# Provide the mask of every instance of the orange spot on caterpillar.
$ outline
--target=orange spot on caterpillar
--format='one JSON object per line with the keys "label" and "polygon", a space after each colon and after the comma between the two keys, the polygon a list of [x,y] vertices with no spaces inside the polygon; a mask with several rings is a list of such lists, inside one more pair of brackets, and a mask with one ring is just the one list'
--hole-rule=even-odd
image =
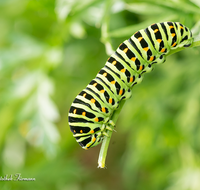
{"label": "orange spot on caterpillar", "polygon": [[126,71],[125,67],[124,69],[119,70],[124,73]]}
{"label": "orange spot on caterpillar", "polygon": [[107,75],[106,71],[104,74],[103,72],[103,76],[106,77]]}
{"label": "orange spot on caterpillar", "polygon": [[82,115],[85,116],[86,114],[86,112],[82,112]]}
{"label": "orange spot on caterpillar", "polygon": [[171,36],[173,37],[177,34],[174,33],[172,33]]}
{"label": "orange spot on caterpillar", "polygon": [[130,77],[130,82],[133,82],[133,77]]}
{"label": "orange spot on caterpillar", "polygon": [[99,93],[104,93],[106,91],[103,89],[99,91],[101,92]]}
{"label": "orange spot on caterpillar", "polygon": [[111,84],[115,84],[116,81],[111,81]]}
{"label": "orange spot on caterpillar", "polygon": [[141,66],[140,65],[139,70],[142,70],[143,68],[143,66]]}
{"label": "orange spot on caterpillar", "polygon": [[112,104],[112,98],[109,98],[109,103]]}
{"label": "orange spot on caterpillar", "polygon": [[180,29],[184,29],[181,25],[180,28]]}
{"label": "orange spot on caterpillar", "polygon": [[124,90],[120,90],[119,93],[119,95],[122,95],[123,91]]}
{"label": "orange spot on caterpillar", "polygon": [[95,99],[92,98],[91,101],[93,103],[95,103]]}
{"label": "orange spot on caterpillar", "polygon": [[77,111],[77,109],[74,109],[73,112],[75,115]]}
{"label": "orange spot on caterpillar", "polygon": [[117,61],[114,60],[112,63],[114,65],[116,65]]}
{"label": "orange spot on caterpillar", "polygon": [[90,133],[94,133],[94,130],[91,130]]}
{"label": "orange spot on caterpillar", "polygon": [[162,39],[157,39],[158,43],[162,42]]}
{"label": "orange spot on caterpillar", "polygon": [[92,85],[96,87],[97,85],[97,83],[95,83]]}
{"label": "orange spot on caterpillar", "polygon": [[80,133],[83,133],[83,130],[80,130]]}
{"label": "orange spot on caterpillar", "polygon": [[132,57],[131,60],[135,62],[136,58],[137,57]]}
{"label": "orange spot on caterpillar", "polygon": [[128,50],[128,48],[126,48],[123,50],[126,54]]}
{"label": "orange spot on caterpillar", "polygon": [[76,133],[76,130],[74,130],[74,133]]}
{"label": "orange spot on caterpillar", "polygon": [[154,56],[151,56],[149,60],[152,61],[154,60]]}
{"label": "orange spot on caterpillar", "polygon": [[138,41],[140,41],[144,38],[142,37],[140,37],[139,36]]}
{"label": "orange spot on caterpillar", "polygon": [[174,43],[173,43],[172,47],[176,46],[176,42]]}
{"label": "orange spot on caterpillar", "polygon": [[170,29],[175,27],[173,26],[169,26]]}
{"label": "orange spot on caterpillar", "polygon": [[155,29],[154,32],[155,33],[159,31],[158,29]]}
{"label": "orange spot on caterpillar", "polygon": [[147,52],[149,48],[148,47],[146,47],[144,48],[142,49]]}
{"label": "orange spot on caterpillar", "polygon": [[97,118],[93,119],[97,122],[100,120]]}
{"label": "orange spot on caterpillar", "polygon": [[160,52],[163,52],[161,53],[165,52],[165,48],[162,48]]}
{"label": "orange spot on caterpillar", "polygon": [[105,114],[106,110],[105,107],[102,107],[102,112],[104,112]]}
{"label": "orange spot on caterpillar", "polygon": [[83,95],[84,99],[85,98],[87,94],[85,92]]}
{"label": "orange spot on caterpillar", "polygon": [[92,141],[95,142],[96,140],[95,136],[94,138],[93,136]]}

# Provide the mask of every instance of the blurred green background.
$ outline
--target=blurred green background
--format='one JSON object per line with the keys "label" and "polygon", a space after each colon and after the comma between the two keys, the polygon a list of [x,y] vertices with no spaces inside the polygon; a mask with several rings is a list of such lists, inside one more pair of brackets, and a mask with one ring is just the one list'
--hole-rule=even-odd
{"label": "blurred green background", "polygon": [[[1,190],[21,189],[64,190],[147,190],[200,190],[200,184],[200,48],[190,48],[170,56],[164,64],[156,67],[152,73],[145,75],[142,83],[134,87],[132,98],[126,102],[119,117],[116,128],[117,133],[113,133],[106,161],[107,169],[97,169],[97,163],[100,146],[94,147],[87,151],[82,149],[74,139],[68,125],[68,110],[75,97],[91,80],[106,62],[111,45],[115,50],[122,41],[129,38],[136,31],[156,22],[169,21],[178,21],[192,29],[193,27],[197,28],[200,17],[200,0],[137,0],[55,0],[0,0],[0,125],[0,177],[8,176],[20,173],[23,178],[37,178],[34,182],[6,181],[0,181]],[[198,33],[198,29],[193,30]]]}

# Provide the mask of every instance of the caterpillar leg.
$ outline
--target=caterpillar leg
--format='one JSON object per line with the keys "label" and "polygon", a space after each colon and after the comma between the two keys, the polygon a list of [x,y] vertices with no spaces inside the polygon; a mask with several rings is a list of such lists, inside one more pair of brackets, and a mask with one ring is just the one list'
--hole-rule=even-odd
{"label": "caterpillar leg", "polygon": [[[88,148],[93,147],[101,143],[104,137],[109,137],[108,133],[106,132],[109,131],[113,131],[113,129],[115,125],[115,124],[112,120],[106,119],[109,120],[102,124],[102,125],[99,129],[99,130],[91,134],[91,131],[89,136],[87,135],[80,137],[75,137],[77,141],[82,147],[83,148],[87,150]],[[91,130],[93,131],[96,129]]]}
{"label": "caterpillar leg", "polygon": [[158,59],[157,57],[156,63],[159,64],[164,63],[166,60],[166,55],[162,54]]}
{"label": "caterpillar leg", "polygon": [[111,120],[110,119],[107,123],[103,124],[102,131],[102,135],[105,136],[109,137],[109,136],[106,131],[108,130],[109,131],[113,131],[115,126],[115,123]]}

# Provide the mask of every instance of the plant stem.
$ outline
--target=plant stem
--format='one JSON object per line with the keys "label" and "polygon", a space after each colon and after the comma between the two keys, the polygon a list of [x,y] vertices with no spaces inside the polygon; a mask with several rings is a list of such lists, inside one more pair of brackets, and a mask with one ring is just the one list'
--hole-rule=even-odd
{"label": "plant stem", "polygon": [[[107,130],[106,133],[108,134],[108,138],[106,135],[104,138],[101,146],[98,162],[98,167],[101,168],[105,168],[105,162],[108,148],[111,137],[113,131]],[[111,119],[115,124],[117,121],[118,117],[125,102],[126,101],[121,101],[117,110],[115,110],[111,118]],[[108,127],[112,127],[112,128],[114,127],[110,126]]]}
{"label": "plant stem", "polygon": [[114,51],[112,45],[111,40],[109,36],[109,35],[108,31],[109,33],[110,17],[110,8],[112,5],[112,0],[106,0],[105,6],[103,20],[102,18],[101,34],[101,41],[105,46],[106,51],[107,55],[112,55],[110,54],[114,53]]}

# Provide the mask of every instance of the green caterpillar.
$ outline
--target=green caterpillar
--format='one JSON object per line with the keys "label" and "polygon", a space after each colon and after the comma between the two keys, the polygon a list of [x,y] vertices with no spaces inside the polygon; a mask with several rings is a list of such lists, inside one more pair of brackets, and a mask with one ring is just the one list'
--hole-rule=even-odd
{"label": "green caterpillar", "polygon": [[190,46],[192,44],[193,40],[191,31],[185,26],[177,22],[164,22],[151,25],[145,29],[138,31],[127,40],[120,44],[117,50],[108,59],[105,65],[96,76],[78,96],[75,99],[72,104],[69,111],[69,125],[73,135],[82,148],[87,149],[95,146],[102,142],[104,136],[107,136],[106,130],[112,130],[111,126],[115,125],[111,118],[113,111],[117,109],[120,101],[125,100],[131,97],[131,89],[135,84],[139,84],[142,80],[142,74],[146,72],[150,72],[154,63],[158,64],[163,63],[166,59],[166,55],[173,49]]}

